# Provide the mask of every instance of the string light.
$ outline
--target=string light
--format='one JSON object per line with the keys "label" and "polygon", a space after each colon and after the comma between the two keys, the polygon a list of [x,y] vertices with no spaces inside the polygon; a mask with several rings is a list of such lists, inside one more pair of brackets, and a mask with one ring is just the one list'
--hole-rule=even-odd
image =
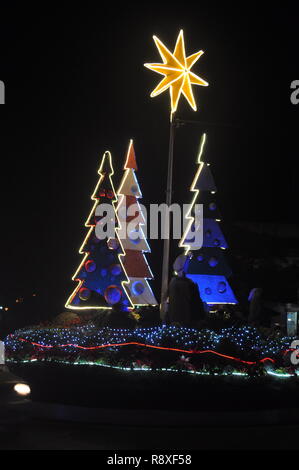
{"label": "string light", "polygon": [[[127,367],[117,366],[109,364],[102,364],[82,359],[78,361],[73,362],[65,360],[59,360],[51,359],[51,363],[53,363],[74,366],[87,366],[98,367],[119,370],[129,372],[135,371],[142,372],[152,372],[152,369],[149,367],[135,367],[133,364],[131,367]],[[221,372],[213,372],[190,370],[185,369],[164,368],[159,369],[161,372],[191,374],[197,376],[226,376],[245,377],[249,377],[249,374],[245,372],[241,372],[233,370],[229,373],[224,371],[220,373]],[[280,372],[276,372],[272,370],[265,370],[265,374],[278,378],[285,379],[294,377],[294,375],[289,374]],[[7,363],[16,364],[22,363],[23,364],[27,364],[39,362],[44,363],[49,362],[44,359],[34,359],[17,361],[12,359],[7,359],[6,361]],[[157,372],[157,369],[154,370]],[[296,372],[296,376],[298,375]]]}
{"label": "string light", "polygon": [[202,137],[200,145],[200,149],[198,157],[198,162],[199,166],[191,186],[190,191],[194,193],[194,195],[191,203],[185,217],[188,222],[184,233],[182,238],[179,243],[179,247],[185,248],[185,255],[187,255],[191,249],[191,245],[186,242],[188,234],[195,220],[191,214],[196,201],[198,197],[199,191],[196,187],[196,184],[202,171],[204,164],[201,160],[205,145],[206,141],[206,134],[204,133]]}
{"label": "string light", "polygon": [[[170,352],[193,356],[213,356],[246,366],[251,366],[275,364],[283,359],[285,352],[289,350],[293,338],[288,337],[264,340],[255,328],[249,327],[235,328],[237,327],[226,328],[217,333],[210,330],[201,330],[171,326],[162,326],[150,328],[138,328],[134,330],[124,329],[115,329],[107,327],[98,330],[93,324],[82,327],[45,329],[35,330],[28,329],[20,330],[9,336],[5,342],[8,357],[13,358],[17,355],[27,354],[29,344],[37,355],[43,351],[54,351],[66,354],[71,353],[77,350],[84,351],[107,351],[111,354],[118,352],[121,348],[130,346],[150,350],[158,350],[162,353]],[[219,351],[219,346],[223,344],[223,340],[229,341],[243,357],[237,357],[230,354],[224,354],[223,350]],[[279,373],[268,368],[269,375]],[[260,358],[256,359],[257,354]]]}

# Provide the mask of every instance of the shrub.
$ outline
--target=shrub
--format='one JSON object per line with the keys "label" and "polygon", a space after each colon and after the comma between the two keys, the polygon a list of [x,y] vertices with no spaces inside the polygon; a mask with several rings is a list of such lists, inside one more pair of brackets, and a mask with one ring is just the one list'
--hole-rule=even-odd
{"label": "shrub", "polygon": [[159,326],[161,323],[159,307],[158,306],[152,307],[154,306],[149,306],[145,307],[141,307],[134,312],[139,316],[138,322],[138,326],[144,328]]}
{"label": "shrub", "polygon": [[60,314],[53,320],[53,325],[57,327],[69,327],[79,325],[81,324],[81,321],[80,316],[75,313],[71,312],[64,312]]}

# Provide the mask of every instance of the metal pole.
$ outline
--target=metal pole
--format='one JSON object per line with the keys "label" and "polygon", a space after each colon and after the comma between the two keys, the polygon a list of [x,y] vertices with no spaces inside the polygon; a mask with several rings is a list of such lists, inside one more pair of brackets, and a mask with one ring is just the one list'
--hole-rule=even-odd
{"label": "metal pole", "polygon": [[[160,313],[161,319],[164,320],[167,308],[167,296],[169,277],[169,264],[170,242],[170,217],[168,212],[165,222],[165,231],[168,235],[168,237],[164,239],[163,253],[162,276],[161,296]],[[167,188],[166,193],[166,205],[170,206],[172,202],[172,190],[173,168],[173,159],[174,137],[174,131],[175,125],[174,114],[171,115],[170,124],[169,151],[168,160]]]}

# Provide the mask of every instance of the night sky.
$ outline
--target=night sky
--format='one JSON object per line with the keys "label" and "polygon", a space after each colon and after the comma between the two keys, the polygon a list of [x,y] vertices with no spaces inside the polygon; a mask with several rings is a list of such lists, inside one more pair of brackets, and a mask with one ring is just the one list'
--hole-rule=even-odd
{"label": "night sky", "polygon": [[[298,195],[297,176],[299,107],[290,103],[290,83],[299,77],[297,38],[299,11],[288,6],[261,11],[258,3],[250,2],[248,7],[203,7],[200,3],[164,4],[156,7],[151,3],[127,4],[121,7],[104,7],[101,1],[98,7],[77,8],[75,3],[68,10],[51,5],[38,9],[1,6],[0,29],[0,79],[6,84],[6,105],[0,107],[0,142],[2,193],[1,297],[38,292],[49,298],[59,299],[60,309],[74,284],[69,280],[81,259],[78,249],[86,232],[84,223],[91,208],[90,196],[97,181],[97,171],[103,151],[111,149],[116,173],[114,183],[118,185],[129,139],[133,137],[139,168],[138,176],[142,191],[144,204],[164,202],[165,192],[169,131],[168,115],[169,95],[165,93],[152,100],[149,95],[160,79],[158,75],[143,67],[144,62],[160,62],[160,57],[152,39],[154,33],[172,50],[180,28],[184,29],[187,55],[202,49],[206,52],[192,70],[210,83],[209,88],[194,87],[198,110],[195,114],[182,98],[177,117],[201,121],[201,126],[184,126],[177,131],[175,147],[174,201],[187,204],[190,200],[189,188],[193,178],[200,135],[204,131],[208,132],[207,159],[211,163],[218,190],[218,201],[227,224],[239,221],[298,222]],[[162,242],[151,242],[153,253],[147,258],[157,278],[155,293],[159,296]]]}

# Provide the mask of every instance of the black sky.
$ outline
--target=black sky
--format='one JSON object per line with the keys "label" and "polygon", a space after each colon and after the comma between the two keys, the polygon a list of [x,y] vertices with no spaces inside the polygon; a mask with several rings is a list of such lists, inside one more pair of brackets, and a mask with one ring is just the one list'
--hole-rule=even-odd
{"label": "black sky", "polygon": [[[168,150],[168,115],[169,98],[167,93],[152,100],[148,95],[160,78],[142,66],[144,62],[161,61],[151,36],[155,34],[172,49],[180,28],[184,29],[188,54],[203,48],[205,53],[193,70],[210,82],[210,88],[196,87],[195,92],[199,110],[196,114],[181,101],[178,116],[187,119],[196,119],[213,125],[190,126],[179,129],[176,139],[175,152],[174,199],[178,202],[190,202],[189,187],[194,174],[197,149],[202,131],[208,131],[207,159],[211,162],[218,189],[218,200],[226,223],[245,220],[253,221],[298,222],[297,149],[299,108],[290,104],[290,82],[299,78],[297,33],[299,17],[299,9],[288,5],[262,11],[258,3],[250,2],[247,7],[205,6],[200,3],[164,4],[156,7],[142,2],[119,7],[99,6],[66,9],[50,6],[39,9],[31,7],[2,7],[0,22],[0,79],[6,83],[6,105],[0,107],[0,143],[2,186],[2,213],[1,294],[41,291],[61,298],[71,287],[70,278],[79,262],[78,248],[85,232],[83,224],[90,209],[90,195],[97,181],[97,170],[101,156],[107,148],[112,152],[116,171],[115,186],[119,182],[125,152],[130,138],[134,139],[139,168],[138,176],[145,204],[163,202]],[[153,253],[148,259],[158,278],[160,274],[160,243],[152,243]]]}

